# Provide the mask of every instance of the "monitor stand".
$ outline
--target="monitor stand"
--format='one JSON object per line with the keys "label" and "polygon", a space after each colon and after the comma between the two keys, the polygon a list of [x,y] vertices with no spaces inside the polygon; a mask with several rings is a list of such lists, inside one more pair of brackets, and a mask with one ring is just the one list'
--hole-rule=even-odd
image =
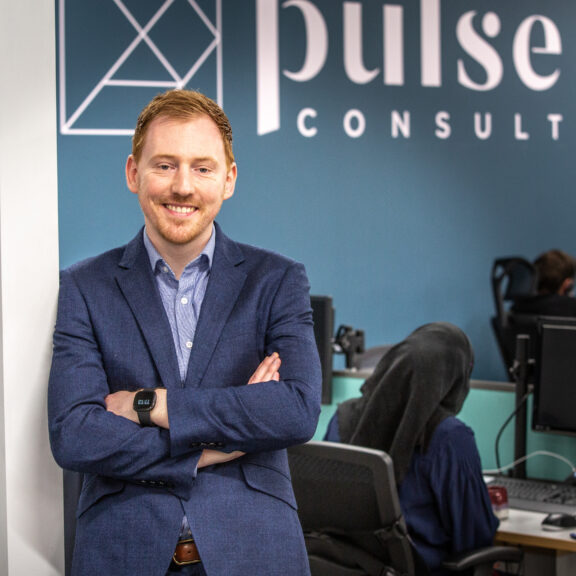
{"label": "monitor stand", "polygon": [[[514,365],[512,371],[515,381],[515,406],[516,411],[514,443],[514,462],[526,456],[527,436],[527,400],[529,369],[530,361],[528,352],[529,348],[530,338],[527,334],[519,334],[516,338],[516,345]],[[526,462],[523,460],[513,468],[512,475],[518,478],[526,478]]]}

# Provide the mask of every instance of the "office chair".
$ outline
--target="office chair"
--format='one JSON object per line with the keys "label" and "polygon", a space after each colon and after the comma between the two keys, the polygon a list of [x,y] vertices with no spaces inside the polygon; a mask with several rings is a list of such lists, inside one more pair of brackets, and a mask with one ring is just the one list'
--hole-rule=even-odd
{"label": "office chair", "polygon": [[[289,448],[288,453],[293,486],[299,508],[298,512],[305,536],[312,576],[425,576],[428,572],[412,544],[401,509],[396,486],[392,460],[386,452],[345,444],[312,441],[305,444]],[[449,560],[445,565],[448,570],[478,576],[491,576],[493,564],[498,561],[519,563],[522,558],[522,551],[516,548],[503,546],[492,546],[463,554]]]}
{"label": "office chair", "polygon": [[532,263],[521,257],[507,257],[496,259],[492,265],[491,281],[495,310],[495,315],[491,320],[492,327],[509,380],[513,382],[515,378],[512,371],[514,366],[516,343],[516,335],[525,333],[533,336],[536,329],[536,317],[510,314],[510,306],[515,300],[535,294],[537,287],[537,273]]}
{"label": "office chair", "polygon": [[81,491],[83,479],[83,474],[78,472],[67,470],[63,470],[63,491],[64,513],[64,536],[65,558],[65,576],[71,575],[71,569],[75,538],[76,522],[76,510]]}

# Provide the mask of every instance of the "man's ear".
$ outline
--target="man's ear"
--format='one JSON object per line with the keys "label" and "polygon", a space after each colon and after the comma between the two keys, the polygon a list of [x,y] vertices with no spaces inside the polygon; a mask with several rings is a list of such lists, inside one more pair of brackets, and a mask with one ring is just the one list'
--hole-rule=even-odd
{"label": "man's ear", "polygon": [[127,185],[130,191],[134,193],[138,193],[138,172],[137,163],[133,156],[134,155],[129,155],[127,160],[125,169]]}
{"label": "man's ear", "polygon": [[237,176],[237,166],[234,161],[228,170],[226,178],[224,199],[229,199],[234,193]]}

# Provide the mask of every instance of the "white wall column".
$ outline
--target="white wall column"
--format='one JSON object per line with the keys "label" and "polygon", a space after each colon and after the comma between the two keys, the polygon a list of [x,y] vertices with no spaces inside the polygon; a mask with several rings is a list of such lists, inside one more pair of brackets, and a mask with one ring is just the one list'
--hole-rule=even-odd
{"label": "white wall column", "polygon": [[58,576],[64,573],[62,498],[61,472],[52,460],[47,435],[46,394],[58,284],[58,236],[56,126],[55,5],[44,0],[0,0],[0,339],[0,574],[8,576]]}

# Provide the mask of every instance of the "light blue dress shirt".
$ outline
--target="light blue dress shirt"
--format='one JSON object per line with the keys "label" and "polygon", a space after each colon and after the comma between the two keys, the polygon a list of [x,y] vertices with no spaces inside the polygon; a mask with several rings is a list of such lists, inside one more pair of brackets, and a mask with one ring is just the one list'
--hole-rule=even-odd
{"label": "light blue dress shirt", "polygon": [[[193,347],[197,323],[202,303],[206,290],[214,254],[216,230],[213,225],[210,239],[198,257],[186,266],[179,280],[175,276],[170,267],[155,248],[144,229],[144,242],[156,280],[161,297],[171,328],[174,344],[177,353],[181,382],[185,380],[191,351]],[[192,536],[187,519],[184,515],[179,539],[186,539]]]}
{"label": "light blue dress shirt", "polygon": [[163,304],[170,324],[175,347],[177,354],[181,380],[185,381],[190,354],[193,346],[197,323],[203,299],[205,294],[214,253],[216,232],[214,226],[210,239],[200,255],[186,266],[179,280],[175,276],[170,267],[158,252],[144,230],[144,242],[156,280]]}

